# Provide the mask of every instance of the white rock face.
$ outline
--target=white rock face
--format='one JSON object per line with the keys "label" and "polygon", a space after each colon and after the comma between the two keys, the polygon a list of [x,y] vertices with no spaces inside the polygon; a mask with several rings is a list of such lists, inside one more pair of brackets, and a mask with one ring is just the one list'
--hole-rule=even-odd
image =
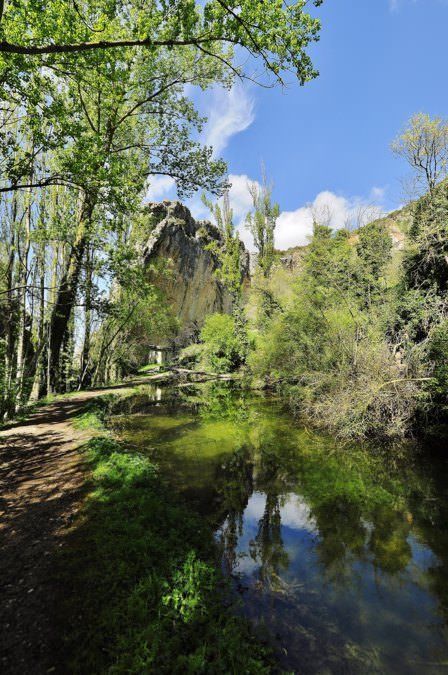
{"label": "white rock face", "polygon": [[[206,247],[212,242],[222,242],[222,235],[218,228],[208,222],[196,222],[187,208],[179,202],[166,202],[148,205],[148,219],[153,229],[143,252],[144,263],[149,267],[155,267],[155,271],[150,271],[153,281],[162,292],[166,301],[170,304],[174,315],[179,322],[179,331],[176,340],[180,345],[200,330],[207,315],[214,313],[229,313],[233,307],[230,295],[216,277],[216,272],[219,264],[215,255]],[[249,282],[249,255],[241,243],[243,282]]]}

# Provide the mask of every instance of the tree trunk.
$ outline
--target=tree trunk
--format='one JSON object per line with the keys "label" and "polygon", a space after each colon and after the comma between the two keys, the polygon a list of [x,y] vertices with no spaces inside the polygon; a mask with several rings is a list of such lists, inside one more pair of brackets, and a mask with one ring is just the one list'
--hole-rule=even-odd
{"label": "tree trunk", "polygon": [[16,351],[17,305],[14,288],[16,280],[15,275],[15,267],[18,237],[16,229],[17,207],[17,201],[15,195],[13,199],[11,213],[11,225],[9,245],[9,250],[6,279],[6,289],[7,293],[5,329],[5,366],[4,389],[2,399],[2,416],[6,418],[14,412],[14,405],[13,386],[15,382],[17,353]]}
{"label": "tree trunk", "polygon": [[74,338],[75,318],[72,312],[64,338],[62,346],[60,364],[61,364],[60,369],[61,376],[60,377],[60,389],[65,392],[71,391],[73,387],[72,385],[73,373],[74,350],[75,342]]}
{"label": "tree trunk", "polygon": [[79,387],[81,389],[90,386],[92,379],[92,373],[90,361],[91,327],[92,320],[91,313],[92,291],[93,261],[93,251],[89,248],[87,252],[85,274],[85,297],[84,320],[84,334],[83,345],[80,364]]}
{"label": "tree trunk", "polygon": [[84,255],[89,241],[91,221],[94,205],[85,195],[80,211],[80,216],[75,239],[60,282],[50,321],[49,366],[49,384],[51,393],[60,391],[62,385],[60,364],[61,350],[75,302]]}
{"label": "tree trunk", "polygon": [[33,384],[31,391],[30,400],[35,401],[39,399],[42,393],[44,382],[44,358],[43,358],[45,339],[45,271],[46,245],[42,242],[39,253],[39,258],[37,262],[37,266],[39,279],[39,310],[37,336],[37,351],[35,365]]}
{"label": "tree trunk", "polygon": [[19,324],[17,354],[17,391],[16,412],[26,400],[26,383],[25,378],[27,351],[27,320],[29,315],[27,311],[27,292],[29,272],[29,261],[32,209],[30,193],[26,208],[24,241],[23,250],[20,259],[20,272],[18,281],[20,302],[19,303]]}

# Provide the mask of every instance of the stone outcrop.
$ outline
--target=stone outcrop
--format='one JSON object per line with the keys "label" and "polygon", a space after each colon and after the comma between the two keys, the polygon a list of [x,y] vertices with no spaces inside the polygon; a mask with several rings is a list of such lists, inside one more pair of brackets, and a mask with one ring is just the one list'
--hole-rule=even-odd
{"label": "stone outcrop", "polygon": [[306,250],[306,246],[296,246],[298,247],[293,247],[285,251],[279,253],[280,257],[279,257],[278,261],[281,266],[288,271],[293,272],[298,272],[302,266],[304,254]]}
{"label": "stone outcrop", "polygon": [[[176,201],[164,201],[166,202],[149,204],[146,212],[151,233],[143,251],[144,264],[148,267],[152,280],[162,292],[179,324],[176,340],[178,344],[185,343],[200,330],[207,315],[214,313],[229,313],[233,307],[230,295],[216,277],[219,262],[210,247],[213,242],[222,243],[222,235],[219,229],[207,221],[196,221],[186,206]],[[249,255],[241,243],[242,277],[243,283],[249,283]]]}

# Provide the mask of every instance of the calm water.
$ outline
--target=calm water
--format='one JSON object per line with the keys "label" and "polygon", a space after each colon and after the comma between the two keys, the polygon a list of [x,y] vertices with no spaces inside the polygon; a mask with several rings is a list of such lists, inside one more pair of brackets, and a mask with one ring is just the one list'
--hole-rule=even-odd
{"label": "calm water", "polygon": [[262,633],[270,636],[283,668],[299,673],[448,673],[448,464],[426,452],[404,449],[386,452],[339,446],[331,440],[299,427],[277,400],[245,394],[217,384],[175,392],[152,390],[127,402],[125,412],[113,420],[123,437],[156,460],[170,482],[213,527],[225,572],[233,577],[243,611]]}

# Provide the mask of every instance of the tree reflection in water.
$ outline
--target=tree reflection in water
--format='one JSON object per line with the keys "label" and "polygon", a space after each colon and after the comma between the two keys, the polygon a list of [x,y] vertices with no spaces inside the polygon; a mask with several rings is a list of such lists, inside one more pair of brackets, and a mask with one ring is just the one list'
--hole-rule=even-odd
{"label": "tree reflection in water", "polygon": [[258,575],[259,587],[275,590],[281,583],[280,572],[288,568],[289,560],[282,537],[281,504],[282,497],[287,490],[287,484],[283,475],[283,468],[267,442],[259,451],[257,469],[257,490],[265,494],[265,504],[263,514],[258,524],[258,531],[254,539],[249,542],[249,553],[252,559],[259,564]]}
{"label": "tree reflection in water", "polygon": [[234,573],[237,565],[237,547],[239,538],[243,533],[243,515],[248,504],[249,499],[253,492],[253,480],[254,466],[249,446],[244,446],[233,454],[222,466],[220,470],[225,474],[226,478],[224,482],[220,481],[220,493],[222,507],[226,515],[224,523],[220,529],[220,541],[223,552],[223,568],[226,574],[230,575]]}
{"label": "tree reflection in water", "polygon": [[140,400],[128,406],[128,418],[119,420],[123,436],[154,458],[162,472],[193,508],[198,508],[217,533],[225,573],[238,578],[244,612],[257,624],[263,619],[285,655],[284,669],[293,671],[300,664],[300,672],[418,673],[439,671],[448,660],[448,520],[448,463],[407,448],[385,452],[378,449],[341,446],[334,440],[302,429],[277,402],[220,385],[189,390],[167,408],[150,408],[145,416]]}

